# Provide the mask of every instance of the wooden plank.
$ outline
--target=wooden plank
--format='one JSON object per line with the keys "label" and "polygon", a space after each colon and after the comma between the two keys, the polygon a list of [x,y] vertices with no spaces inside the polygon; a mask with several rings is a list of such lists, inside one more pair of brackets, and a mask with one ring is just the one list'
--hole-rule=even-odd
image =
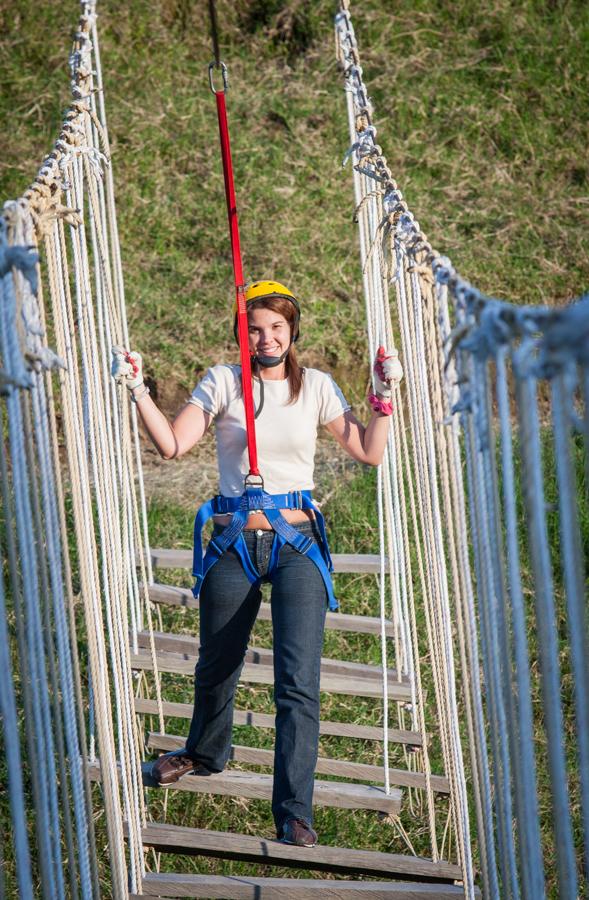
{"label": "wooden plank", "polygon": [[[357,739],[382,741],[384,736],[382,727],[374,726],[358,725],[353,723],[322,721],[320,723],[320,734]],[[244,710],[234,710],[234,725],[275,729],[275,719],[274,715]],[[418,732],[389,728],[388,739],[390,743],[400,743],[418,747],[422,747],[422,738]],[[162,706],[164,716],[188,719],[192,717],[193,705],[182,703],[163,701]],[[135,709],[138,713],[154,715],[158,715],[158,708],[157,701],[144,698],[135,698]]]}
{"label": "wooden plank", "polygon": [[[320,774],[363,781],[384,783],[384,768],[380,766],[320,757],[317,759],[316,772]],[[274,754],[272,750],[238,745],[233,745],[230,758],[238,762],[272,768],[274,761]],[[423,773],[389,767],[390,783],[401,787],[426,788],[426,779]],[[180,736],[150,732],[147,741],[147,746],[151,749],[165,752],[177,749],[185,746],[185,738]],[[431,775],[431,785],[433,790],[440,793],[449,793],[449,782],[444,776]]]}
{"label": "wooden plank", "polygon": [[[205,794],[271,801],[272,797],[273,775],[238,771],[228,771],[208,776],[185,775],[172,785],[166,786],[159,786],[151,774],[152,762],[143,762],[142,767],[143,784],[147,787],[156,787],[160,790],[177,790]],[[402,798],[402,791],[393,787],[388,795],[380,786],[314,780],[313,805],[350,809],[374,810],[395,817],[400,813]],[[100,762],[96,760],[88,763],[88,771],[91,781],[101,782]]]}
{"label": "wooden plank", "polygon": [[[356,696],[382,698],[382,683],[376,679],[370,678],[361,679],[353,676],[322,673],[320,681],[321,691],[339,694],[346,694]],[[190,676],[194,676],[196,657],[158,652],[156,658],[159,671]],[[259,664],[245,663],[240,676],[240,683],[274,684],[274,673],[273,666]],[[411,686],[389,678],[388,683],[389,700],[411,701]],[[131,667],[140,670],[152,670],[153,662],[150,651],[142,651],[136,654],[131,654]]]}
{"label": "wooden plank", "polygon": [[[335,573],[376,574],[380,573],[380,556],[376,554],[331,554]],[[175,568],[192,569],[193,557],[192,550],[184,549],[175,549],[151,548],[151,559],[153,568]],[[389,561],[385,559],[385,568]]]}
{"label": "wooden plank", "polygon": [[[193,656],[198,655],[199,643],[197,638],[192,635],[154,632],[154,645],[158,650]],[[322,671],[338,674],[348,674],[362,678],[373,678],[380,679],[382,675],[382,670],[380,666],[367,664],[344,660],[338,660],[322,657],[321,662]],[[273,665],[273,650],[269,648],[259,648],[251,647],[246,650],[246,662],[269,665]],[[141,632],[137,634],[138,646],[143,649],[147,649],[151,646],[149,632]],[[397,674],[395,669],[389,669],[389,677],[397,680]],[[402,676],[401,681],[408,684],[408,676]]]}
{"label": "wooden plank", "polygon": [[[326,628],[339,631],[374,634],[380,635],[381,628],[380,618],[336,612],[326,612]],[[194,609],[198,609],[198,600],[194,598],[191,589],[156,583],[148,587],[149,597],[153,602]],[[257,618],[264,621],[271,621],[271,609],[269,603],[262,603]],[[387,621],[385,630],[388,637],[394,637],[394,628],[391,622]]]}
{"label": "wooden plank", "polygon": [[[315,805],[349,809],[369,809],[393,815],[399,815],[403,792],[393,787],[388,795],[379,786],[315,780],[313,799]],[[205,777],[201,776],[186,775],[173,785],[164,789],[171,789],[225,796],[243,797],[249,799],[261,799],[270,801],[272,797],[273,775],[259,773],[225,770],[224,772]],[[151,776],[151,763],[143,763],[144,781],[145,786],[154,786]]]}
{"label": "wooden plank", "polygon": [[266,878],[247,876],[229,876],[186,874],[147,873],[143,880],[144,897],[152,896],[174,898],[185,897],[212,900],[312,900],[317,897],[327,900],[361,900],[365,898],[376,900],[454,900],[465,895],[461,887],[442,883],[421,885],[414,883],[329,880],[288,878]]}
{"label": "wooden plank", "polygon": [[170,853],[199,855],[293,868],[299,868],[316,871],[329,871],[335,874],[350,875],[367,875],[377,877],[400,877],[412,879],[444,881],[462,879],[462,872],[458,865],[445,861],[434,862],[429,859],[401,854],[394,854],[378,851],[333,847],[320,844],[313,848],[303,848],[282,844],[276,840],[261,837],[158,823],[148,823],[142,831],[143,843],[160,851]]}

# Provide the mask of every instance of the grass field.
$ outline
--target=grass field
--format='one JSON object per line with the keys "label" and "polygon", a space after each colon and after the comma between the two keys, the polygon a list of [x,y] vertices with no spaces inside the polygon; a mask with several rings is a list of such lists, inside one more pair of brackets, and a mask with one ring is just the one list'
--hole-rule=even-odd
{"label": "grass field", "polygon": [[[431,242],[470,280],[487,293],[525,303],[562,303],[582,293],[589,283],[588,233],[589,9],[584,2],[425,2],[370,0],[353,12],[366,79],[375,106],[378,135],[394,175]],[[175,407],[207,364],[235,353],[230,330],[231,274],[214,103],[205,71],[211,55],[204,2],[106,3],[98,4],[104,73],[132,334],[136,347],[142,351],[165,406]],[[306,309],[301,347],[305,361],[326,363],[357,399],[364,389],[349,374],[364,365],[363,312],[349,171],[340,166],[348,143],[341,79],[333,57],[332,0],[307,5],[297,0],[244,0],[218,3],[222,50],[230,71],[229,111],[246,278],[279,277],[296,289]],[[0,194],[7,199],[21,194],[55,137],[68,96],[66,60],[76,3],[50,0],[42,5],[25,2],[0,6],[1,134]]]}
{"label": "grass field", "polygon": [[[563,304],[589,289],[589,6],[584,2],[498,0],[484,5],[465,0],[366,0],[352,10],[366,80],[374,103],[378,137],[397,182],[435,248],[448,255],[464,276],[488,294],[522,303]],[[211,55],[204,2],[131,0],[124,5],[107,0],[97,6],[132,342],[142,352],[158,400],[167,413],[177,409],[208,364],[237,356],[231,333],[232,280],[214,102],[205,71]],[[302,363],[328,367],[356,405],[361,403],[368,375],[363,320],[364,314],[350,172],[341,165],[348,142],[341,76],[334,61],[332,27],[333,1],[223,0],[218,5],[222,50],[230,71],[229,111],[246,277],[280,277],[302,298]],[[0,4],[0,193],[5,200],[17,197],[29,183],[56,136],[68,98],[67,54],[78,5],[71,0],[5,2]],[[336,551],[374,552],[377,546],[373,473],[344,463],[336,452],[323,448],[321,471]],[[210,482],[194,484],[202,468],[211,479],[211,444],[169,479],[158,465],[150,482],[151,543],[161,546],[189,545],[193,504],[210,492]],[[260,802],[221,799],[212,802],[188,796],[168,800],[168,819],[183,824],[272,835],[268,808]],[[317,825],[325,842],[401,852],[406,848],[387,824],[368,814],[318,810]],[[325,655],[378,660],[376,640],[330,636]],[[349,576],[343,580],[342,600],[349,612],[376,608],[375,585]],[[376,723],[379,712],[374,703],[325,699],[324,715]],[[377,749],[326,739],[323,752],[377,763]],[[165,629],[195,632],[196,619],[167,611]],[[425,828],[405,811],[404,821],[418,850],[426,846]],[[240,699],[269,710],[270,694],[262,688],[246,688]],[[191,686],[169,677],[168,697],[189,700]],[[258,623],[254,643],[267,647],[270,637],[266,624]],[[210,863],[218,872],[250,872],[252,867]],[[161,858],[170,871],[204,864]],[[550,807],[541,809],[550,862]],[[254,740],[251,731],[236,734],[236,743]],[[157,797],[151,812],[157,819],[164,801]],[[270,747],[272,734],[260,732],[256,737]],[[558,533],[551,529],[557,559]]]}

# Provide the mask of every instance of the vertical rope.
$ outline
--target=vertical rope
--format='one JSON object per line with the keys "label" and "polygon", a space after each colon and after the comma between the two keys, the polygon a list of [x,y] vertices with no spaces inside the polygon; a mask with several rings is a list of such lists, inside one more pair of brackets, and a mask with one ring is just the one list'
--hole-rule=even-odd
{"label": "vertical rope", "polygon": [[589,880],[589,633],[583,567],[583,558],[575,480],[571,458],[570,436],[572,415],[574,408],[573,394],[577,383],[577,374],[572,366],[568,366],[563,373],[556,376],[551,384],[553,402],[552,409],[560,520],[561,546],[567,607],[567,622],[570,650],[571,667],[574,677],[578,768],[580,785],[581,817],[584,840],[585,872]]}
{"label": "vertical rope", "polygon": [[522,474],[525,502],[528,518],[530,553],[534,578],[538,644],[542,675],[541,682],[546,730],[548,741],[547,752],[552,794],[556,857],[560,892],[563,897],[576,897],[578,886],[569,807],[568,786],[564,748],[563,720],[561,703],[560,672],[551,565],[545,516],[545,506],[535,379],[530,375],[518,377],[516,386],[521,437],[521,452],[524,465]]}
{"label": "vertical rope", "polygon": [[504,517],[505,521],[509,586],[512,616],[514,672],[516,691],[516,707],[517,721],[513,736],[518,745],[516,754],[511,755],[516,769],[515,790],[519,837],[519,863],[522,876],[523,896],[528,897],[544,897],[545,891],[536,788],[536,766],[535,762],[528,647],[524,603],[521,580],[517,527],[516,494],[513,460],[513,443],[506,370],[506,348],[501,348],[495,357],[498,412],[500,421]]}

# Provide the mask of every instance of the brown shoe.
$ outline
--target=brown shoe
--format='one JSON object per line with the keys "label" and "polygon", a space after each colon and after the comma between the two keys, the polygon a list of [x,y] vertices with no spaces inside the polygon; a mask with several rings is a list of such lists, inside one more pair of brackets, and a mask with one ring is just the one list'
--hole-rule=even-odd
{"label": "brown shoe", "polygon": [[286,820],[282,827],[282,835],[279,839],[282,843],[311,848],[315,846],[317,842],[317,834],[304,819],[292,817]]}
{"label": "brown shoe", "polygon": [[209,776],[212,772],[202,764],[193,760],[187,753],[185,748],[169,752],[160,756],[154,763],[152,767],[151,774],[160,786],[165,786],[175,783],[183,776],[190,773],[202,776]]}

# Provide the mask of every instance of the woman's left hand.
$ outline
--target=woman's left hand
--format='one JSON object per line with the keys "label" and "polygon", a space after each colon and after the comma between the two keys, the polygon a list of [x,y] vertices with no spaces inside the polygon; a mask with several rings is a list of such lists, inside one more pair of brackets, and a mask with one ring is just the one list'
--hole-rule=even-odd
{"label": "woman's left hand", "polygon": [[397,349],[387,350],[379,346],[373,368],[375,393],[380,397],[384,399],[390,399],[392,395],[392,385],[397,384],[403,379],[403,370],[400,362],[398,358],[398,353]]}

